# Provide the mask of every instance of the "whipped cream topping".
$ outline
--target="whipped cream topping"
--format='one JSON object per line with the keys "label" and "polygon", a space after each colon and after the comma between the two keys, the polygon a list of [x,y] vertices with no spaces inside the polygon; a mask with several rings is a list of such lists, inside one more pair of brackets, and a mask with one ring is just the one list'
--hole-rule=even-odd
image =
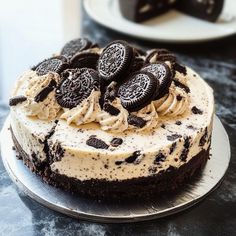
{"label": "whipped cream topping", "polygon": [[43,101],[36,101],[36,97],[43,89],[47,88],[52,80],[54,80],[56,84],[57,83],[59,82],[60,78],[59,74],[51,72],[47,74],[42,76],[38,76],[35,71],[34,73],[30,72],[30,75],[26,74],[23,76],[28,76],[28,86],[25,92],[25,96],[27,97],[27,102],[24,106],[26,114],[29,116],[35,116],[43,120],[50,119],[48,120],[54,119],[57,115],[61,108],[57,102],[55,98],[55,89],[54,89],[50,92],[49,93]]}
{"label": "whipped cream topping", "polygon": [[[99,179],[116,180],[123,180],[148,176],[161,172],[173,167],[177,168],[186,163],[202,150],[206,150],[209,146],[212,127],[212,116],[214,113],[214,103],[212,89],[193,71],[187,68],[187,80],[191,93],[189,93],[190,99],[189,109],[194,106],[202,110],[202,115],[195,114],[190,112],[185,116],[178,117],[178,119],[159,116],[157,128],[150,132],[136,133],[138,132],[125,132],[115,133],[103,131],[100,126],[92,122],[85,125],[81,129],[77,129],[73,126],[68,126],[66,120],[60,119],[55,128],[54,134],[49,138],[48,143],[53,146],[59,142],[64,152],[62,159],[51,164],[51,169],[57,173],[61,174],[81,180]],[[24,106],[25,102],[11,108],[11,124],[14,134],[24,151],[30,156],[32,152],[37,153],[37,159],[42,160],[46,159],[42,142],[49,133],[54,123],[53,121],[35,119],[25,115]],[[86,141],[93,135],[104,141],[110,147],[107,149],[96,149],[86,144]],[[184,138],[189,136],[190,147],[187,155],[186,162],[181,161],[180,157],[184,150]],[[136,152],[140,150],[139,163],[129,163],[124,161]],[[15,95],[23,95],[27,87],[27,80],[20,85]],[[117,147],[110,146],[112,138],[121,138],[124,142]],[[158,154],[162,153],[167,158],[156,165],[154,162]],[[205,134],[206,127],[208,132],[204,146],[199,145],[200,141]],[[177,134],[182,137],[172,141],[167,139],[173,135]],[[176,125],[176,120],[181,121],[182,125]],[[161,128],[161,124],[165,124],[165,128]],[[117,161],[123,162],[117,166]]]}
{"label": "whipped cream topping", "polygon": [[97,120],[97,117],[101,110],[99,103],[100,95],[101,97],[101,93],[102,92],[93,90],[90,95],[89,97],[84,100],[78,105],[75,107],[71,109],[70,109],[65,108],[63,113],[60,118],[64,119],[68,122],[66,123],[69,124],[73,123],[77,125],[79,125],[89,123]]}
{"label": "whipped cream topping", "polygon": [[188,94],[181,88],[175,86],[173,82],[172,83],[169,89],[169,93],[167,94],[163,97],[158,100],[154,101],[153,103],[156,109],[157,113],[161,116],[167,116],[172,117],[176,116],[181,115],[189,108],[190,98]]}
{"label": "whipped cream topping", "polygon": [[[156,127],[158,123],[158,115],[155,108],[154,102],[150,102],[152,103],[148,105],[137,112],[135,112],[131,113],[141,118],[146,121],[146,125],[143,127],[138,129],[138,131],[149,130],[150,130]],[[132,128],[134,128],[133,125]]]}
{"label": "whipped cream topping", "polygon": [[128,129],[128,120],[127,122],[128,116],[129,114],[127,110],[123,107],[119,98],[115,98],[111,103],[112,106],[116,108],[120,111],[118,115],[112,115],[107,112],[103,110],[102,110],[100,114],[98,114],[98,122],[100,123],[102,131],[103,130],[105,130],[115,132],[122,132]]}

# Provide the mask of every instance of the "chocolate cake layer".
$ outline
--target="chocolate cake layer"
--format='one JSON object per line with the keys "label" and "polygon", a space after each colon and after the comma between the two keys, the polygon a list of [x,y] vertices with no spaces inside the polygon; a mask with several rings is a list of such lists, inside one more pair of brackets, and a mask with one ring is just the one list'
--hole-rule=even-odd
{"label": "chocolate cake layer", "polygon": [[31,157],[23,150],[12,132],[12,136],[16,151],[20,159],[22,159],[25,165],[30,168],[31,171],[42,177],[43,181],[53,186],[58,187],[68,192],[82,196],[91,197],[97,199],[115,200],[134,199],[140,198],[145,199],[151,199],[157,196],[158,194],[172,192],[192,180],[194,176],[196,176],[205,165],[209,156],[209,152],[210,148],[201,151],[188,162],[183,165],[179,168],[170,167],[165,171],[150,176],[130,179],[119,181],[108,181],[105,179],[99,179],[101,180],[94,179],[82,181],[52,172],[49,165],[46,161],[39,163],[32,152]]}

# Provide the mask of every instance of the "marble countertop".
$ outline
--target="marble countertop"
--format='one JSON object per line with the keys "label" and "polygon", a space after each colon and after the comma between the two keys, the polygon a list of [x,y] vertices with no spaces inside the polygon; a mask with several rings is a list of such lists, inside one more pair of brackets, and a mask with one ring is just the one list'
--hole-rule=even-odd
{"label": "marble countertop", "polygon": [[[83,20],[83,35],[103,45],[114,39],[123,39],[145,48],[162,47],[168,48],[178,55],[181,61],[194,69],[201,74],[204,79],[211,85],[215,93],[216,111],[228,133],[230,139],[232,155],[230,165],[223,182],[218,189],[212,193],[204,200],[195,206],[178,214],[161,219],[146,222],[127,224],[100,224],[77,220],[55,212],[40,205],[29,198],[14,185],[7,174],[0,158],[0,235],[15,235],[19,236],[38,235],[114,235],[201,235],[233,235],[236,231],[236,140],[236,49],[235,45],[236,39],[236,35],[227,39],[209,43],[190,45],[171,45],[141,41],[119,34],[100,26],[94,22],[84,13]],[[0,129],[8,113],[8,109],[7,105],[0,103]]]}

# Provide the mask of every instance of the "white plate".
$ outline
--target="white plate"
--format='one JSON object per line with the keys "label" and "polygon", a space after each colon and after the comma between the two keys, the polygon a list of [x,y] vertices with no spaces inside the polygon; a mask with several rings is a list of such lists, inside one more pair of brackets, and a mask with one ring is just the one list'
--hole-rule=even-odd
{"label": "white plate", "polygon": [[207,41],[228,36],[236,33],[236,0],[226,0],[222,15],[217,23],[211,23],[188,16],[173,10],[161,16],[145,22],[141,24],[132,22],[126,19],[121,15],[118,4],[118,0],[84,0],[84,5],[87,12],[94,20],[103,25],[116,31],[136,37],[152,41],[173,42],[178,43]]}
{"label": "white plate", "polygon": [[110,222],[114,223],[129,222],[134,222],[158,218],[173,214],[181,211],[192,206],[201,200],[219,185],[228,167],[230,159],[230,147],[227,134],[219,119],[215,116],[213,128],[211,158],[207,163],[201,175],[195,180],[185,186],[181,191],[171,195],[166,196],[164,195],[159,197],[155,200],[142,202],[143,201],[137,201],[117,203],[98,202],[93,200],[71,195],[71,194],[48,185],[41,180],[41,178],[32,173],[23,163],[22,160],[17,160],[14,152],[12,149],[13,144],[10,132],[8,128],[10,124],[9,119],[6,121],[0,136],[1,140],[1,153],[3,162],[5,167],[13,181],[29,196],[43,205],[61,213],[77,218],[100,222]]}

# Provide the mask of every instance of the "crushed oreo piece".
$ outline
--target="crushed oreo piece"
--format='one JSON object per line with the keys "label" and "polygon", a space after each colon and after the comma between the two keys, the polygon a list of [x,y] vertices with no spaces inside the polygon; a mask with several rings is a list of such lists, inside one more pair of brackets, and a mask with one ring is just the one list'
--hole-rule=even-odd
{"label": "crushed oreo piece", "polygon": [[93,147],[97,149],[107,149],[109,148],[109,144],[108,146],[103,140],[93,137],[90,137],[86,142],[87,145]]}
{"label": "crushed oreo piece", "polygon": [[187,128],[189,129],[196,130],[196,128],[192,125],[188,125]]}
{"label": "crushed oreo piece", "polygon": [[27,100],[27,97],[26,97],[22,95],[18,95],[18,96],[13,97],[9,99],[9,106],[16,106],[18,104],[23,102]]}
{"label": "crushed oreo piece", "polygon": [[123,143],[123,140],[120,138],[114,138],[112,139],[110,144],[112,145],[110,146],[117,147]]}
{"label": "crushed oreo piece", "polygon": [[114,99],[115,101],[115,99],[117,95],[117,83],[115,82],[113,82],[109,84],[106,88],[104,95],[104,102],[112,102]]}
{"label": "crushed oreo piece", "polygon": [[163,153],[161,153],[161,152],[157,154],[155,158],[154,163],[155,164],[159,165],[161,162],[165,161],[166,157]]}
{"label": "crushed oreo piece", "polygon": [[128,117],[127,122],[128,120],[128,124],[135,126],[139,128],[143,128],[146,124],[146,121],[140,117],[133,115],[130,114]]}
{"label": "crushed oreo piece", "polygon": [[181,125],[183,123],[180,121],[176,121],[175,124],[177,125]]}
{"label": "crushed oreo piece", "polygon": [[116,165],[120,165],[124,162],[122,161],[116,161],[115,163]]}
{"label": "crushed oreo piece", "polygon": [[150,166],[148,169],[149,173],[151,174],[155,174],[157,170],[157,167],[155,166]]}
{"label": "crushed oreo piece", "polygon": [[49,155],[49,164],[50,164],[56,161],[60,161],[63,158],[65,151],[62,146],[60,142],[55,142],[57,143],[53,144],[53,147],[52,145],[51,147],[49,143],[50,148],[48,146],[48,150],[44,150],[50,152]]}
{"label": "crushed oreo piece", "polygon": [[103,110],[110,114],[110,115],[117,116],[120,112],[121,111],[117,108],[108,103],[104,103],[103,108]]}
{"label": "crushed oreo piece", "polygon": [[182,161],[186,161],[188,153],[189,153],[190,142],[190,138],[189,137],[185,137],[184,142],[182,153],[181,152],[180,159]]}
{"label": "crushed oreo piece", "polygon": [[35,96],[34,101],[38,103],[39,102],[41,102],[45,100],[50,92],[54,90],[54,89],[57,85],[56,81],[52,79],[47,87],[44,88]]}
{"label": "crushed oreo piece", "polygon": [[207,139],[208,131],[206,126],[204,133],[199,142],[199,146],[202,146],[200,147],[204,146],[205,142],[206,144]]}
{"label": "crushed oreo piece", "polygon": [[131,156],[125,159],[125,162],[128,163],[134,163],[141,154],[140,151],[135,151]]}
{"label": "crushed oreo piece", "polygon": [[183,89],[186,93],[190,93],[190,91],[189,87],[174,79],[173,81],[175,85],[176,86]]}
{"label": "crushed oreo piece", "polygon": [[176,98],[179,102],[180,101],[184,98],[182,96],[178,94]]}
{"label": "crushed oreo piece", "polygon": [[177,144],[175,141],[172,145],[171,145],[169,154],[172,154],[176,148]]}
{"label": "crushed oreo piece", "polygon": [[164,123],[163,125],[162,123],[161,128],[165,129],[166,127]]}
{"label": "crushed oreo piece", "polygon": [[187,70],[185,66],[179,65],[181,64],[174,62],[176,63],[173,63],[172,67],[173,65],[173,70],[176,71],[177,71],[182,74],[186,76],[187,74]]}
{"label": "crushed oreo piece", "polygon": [[150,50],[147,55],[145,59],[145,62],[148,63],[156,63],[157,61],[162,62],[169,61],[173,63],[176,62],[176,57],[171,52],[166,49],[152,49],[154,50]]}
{"label": "crushed oreo piece", "polygon": [[182,137],[182,135],[177,134],[173,134],[171,135],[167,135],[167,140],[169,141],[173,141],[177,139]]}
{"label": "crushed oreo piece", "polygon": [[193,106],[191,110],[193,114],[197,114],[202,115],[203,113],[204,112],[195,106]]}

